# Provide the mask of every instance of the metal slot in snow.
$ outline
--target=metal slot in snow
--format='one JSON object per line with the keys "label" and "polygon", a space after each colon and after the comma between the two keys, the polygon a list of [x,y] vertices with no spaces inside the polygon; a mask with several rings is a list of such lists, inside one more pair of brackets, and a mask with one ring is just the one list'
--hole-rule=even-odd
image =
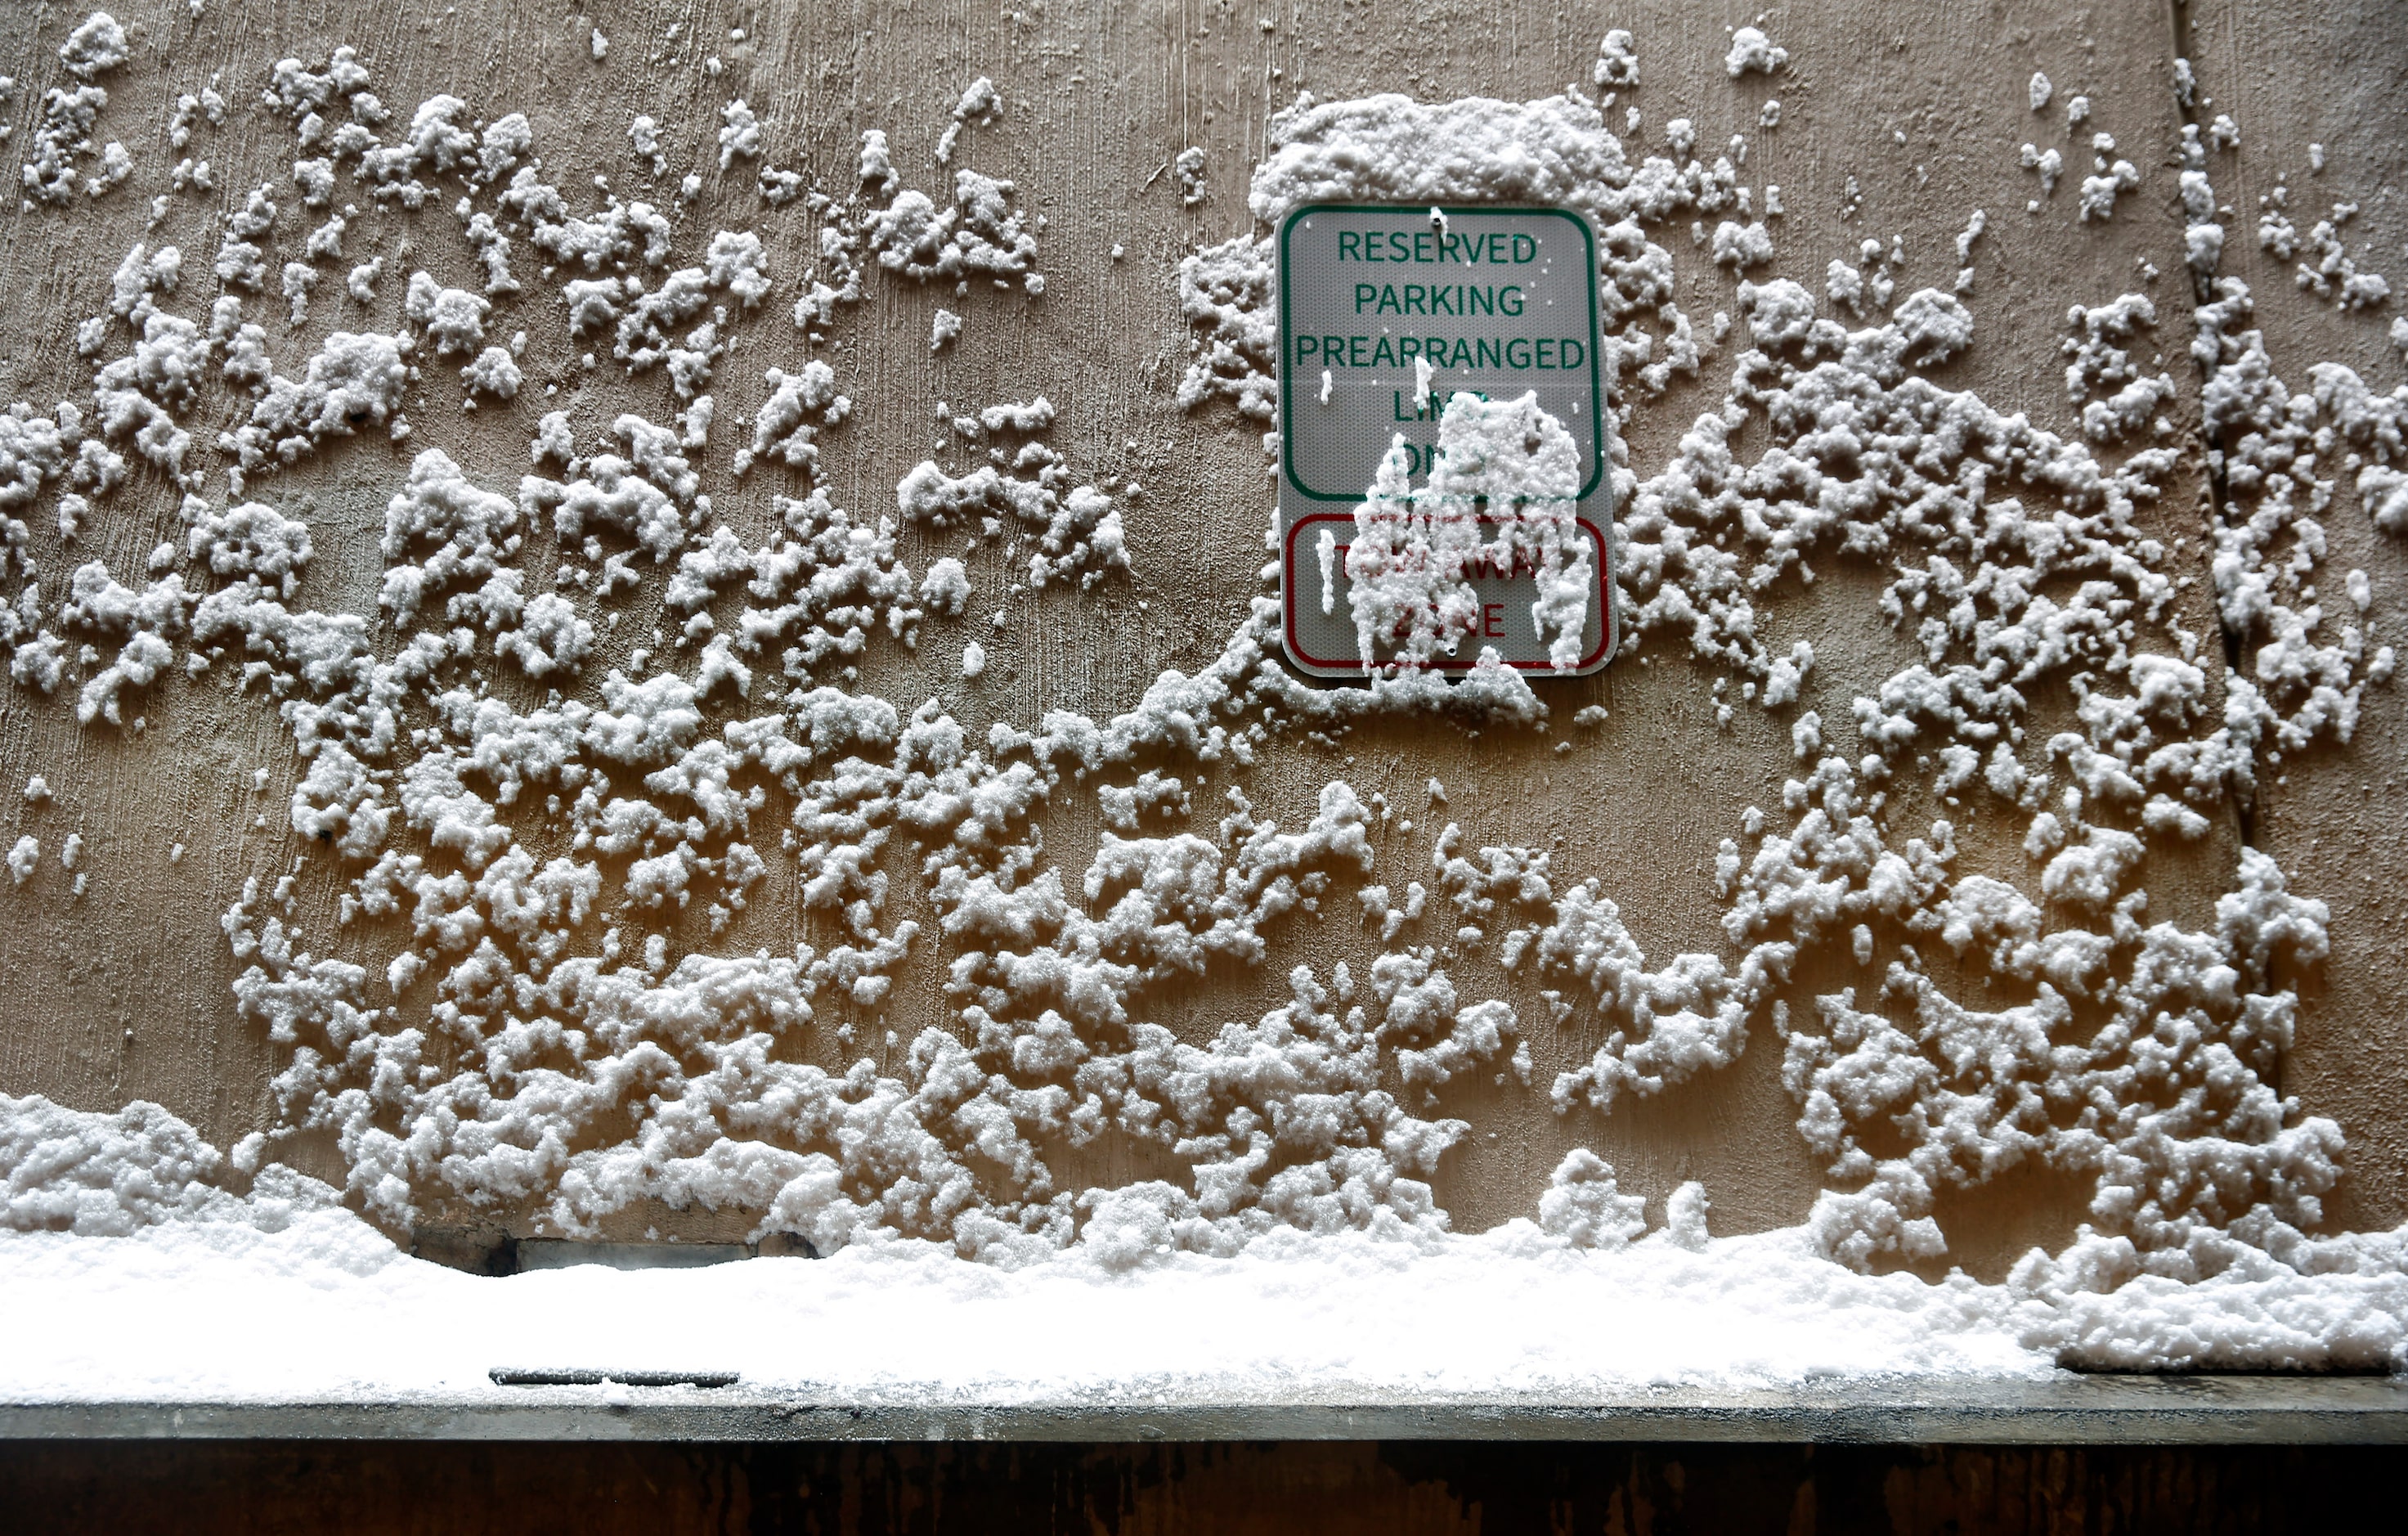
{"label": "metal slot in snow", "polygon": [[607,1384],[651,1387],[681,1385],[712,1388],[733,1385],[740,1377],[737,1371],[609,1371],[582,1369],[495,1368],[488,1373],[494,1385],[510,1386],[597,1385]]}
{"label": "metal slot in snow", "polygon": [[527,1239],[516,1242],[516,1269],[521,1272],[594,1264],[619,1270],[677,1269],[701,1267],[748,1258],[752,1256],[747,1245],[732,1243],[633,1243]]}

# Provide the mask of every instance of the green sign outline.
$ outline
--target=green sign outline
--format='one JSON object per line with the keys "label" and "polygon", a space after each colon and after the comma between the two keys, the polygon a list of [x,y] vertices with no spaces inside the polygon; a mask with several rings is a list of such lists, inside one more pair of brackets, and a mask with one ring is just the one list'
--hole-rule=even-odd
{"label": "green sign outline", "polygon": [[[1560,217],[1579,231],[1586,253],[1584,292],[1587,295],[1591,394],[1593,472],[1574,498],[1584,501],[1603,482],[1609,457],[1602,413],[1601,338],[1598,304],[1598,279],[1594,233],[1586,218],[1574,210],[1560,208],[1499,205],[1434,206],[1446,216],[1483,217],[1503,215]],[[1282,223],[1278,246],[1277,279],[1280,289],[1280,369],[1282,443],[1282,472],[1288,483],[1308,499],[1326,502],[1362,501],[1364,491],[1337,494],[1321,493],[1304,484],[1294,470],[1291,452],[1294,395],[1286,372],[1291,330],[1289,322],[1288,238],[1298,221],[1317,213],[1415,213],[1425,210],[1420,204],[1344,204],[1316,203],[1296,208]]]}

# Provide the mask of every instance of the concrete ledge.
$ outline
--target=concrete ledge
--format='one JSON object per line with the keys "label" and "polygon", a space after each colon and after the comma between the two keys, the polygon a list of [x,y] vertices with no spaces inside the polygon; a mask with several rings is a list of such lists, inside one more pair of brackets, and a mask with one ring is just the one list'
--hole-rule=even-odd
{"label": "concrete ledge", "polygon": [[0,1439],[173,1439],[510,1441],[1012,1441],[1043,1442],[1396,1440],[1990,1443],[2408,1443],[2408,1378],[2077,1376],[2070,1373],[2039,1381],[1894,1380],[1815,1388],[1760,1390],[1637,1389],[1588,1403],[1504,1398],[1226,1402],[1176,1398],[1002,1404],[929,1399],[843,1403],[729,1387],[538,1387],[462,1399],[299,1403],[0,1402]]}

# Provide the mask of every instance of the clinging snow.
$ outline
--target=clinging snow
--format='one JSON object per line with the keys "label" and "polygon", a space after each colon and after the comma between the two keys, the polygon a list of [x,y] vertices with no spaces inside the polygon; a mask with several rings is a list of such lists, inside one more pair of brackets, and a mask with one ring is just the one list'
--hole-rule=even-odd
{"label": "clinging snow", "polygon": [[[702,108],[641,93],[678,44],[580,27],[580,78],[624,93],[592,164],[532,101],[395,85],[367,42],[222,75],[97,12],[24,67],[21,229],[101,230],[0,422],[0,657],[29,748],[1,900],[76,925],[220,837],[244,851],[201,926],[233,977],[210,1021],[273,1056],[262,1099],[222,1141],[136,1095],[72,1107],[0,1082],[0,1294],[56,1325],[0,1370],[8,1396],[484,1392],[483,1371],[633,1306],[698,1306],[759,1324],[748,1381],[853,1394],[1073,1395],[1171,1381],[1243,1397],[1294,1383],[1457,1393],[1915,1371],[2408,1364],[2408,1256],[2400,1232],[2347,1232],[2329,1213],[2351,1165],[2342,1127],[2284,1074],[2311,990],[2342,985],[2345,904],[2246,836],[2295,768],[2361,740],[2397,666],[2388,584],[2334,558],[2339,523],[2408,538],[2408,395],[2401,357],[2277,364],[2258,309],[2279,302],[2386,336],[2396,259],[2360,236],[2377,191],[2300,166],[2235,216],[2245,142],[2186,60],[2180,109],[2023,66],[1988,83],[2008,136],[1979,150],[2028,200],[1899,226],[1878,200],[1784,205],[1834,41],[1801,24],[1716,35],[1680,100],[1672,34],[1608,33],[1584,84],[1535,99],[1416,100],[1402,82],[1271,111],[1254,165],[1190,148],[1145,199],[1110,266],[1053,194],[1014,56],[959,72],[924,117],[883,107],[829,136],[714,58]],[[1612,419],[1619,660],[1597,685],[1484,663],[1455,682],[1415,666],[1467,642],[1473,562],[1527,558],[1541,591],[1521,615],[1570,672],[1596,584],[1566,430],[1531,398],[1452,396],[1430,476],[1393,453],[1309,567],[1314,596],[1399,664],[1329,688],[1281,664],[1280,602],[1190,536],[1199,493],[1259,517],[1263,434],[1327,382],[1282,379],[1269,231],[1310,202],[1564,207],[1593,223]],[[1818,1191],[1769,1230],[1733,1231],[1710,1183],[1658,1183],[1615,1147],[1641,1100],[1740,1091],[1772,1093]],[[1742,815],[1684,804],[1685,865],[1640,868],[1517,812],[1578,764],[1645,754],[1778,766]],[[686,1274],[463,1276],[405,1256],[412,1231],[467,1221],[585,1238],[687,1221],[825,1256]],[[1188,348],[1158,356],[1137,405],[1066,349],[1048,309],[1100,270],[1139,281]],[[186,823],[121,825],[86,765],[204,718],[238,723]],[[2036,329],[2024,240],[2115,241],[2173,215],[2156,266],[2100,290],[2053,280]],[[2071,1191],[2079,1225],[1978,1279],[1957,1269],[1993,1201],[2030,1180]],[[1466,1163],[1536,1123],[1561,1139],[1485,1232],[1451,1211]],[[1068,625],[1107,660],[1187,652],[1100,709],[1043,669],[1038,636]],[[248,1317],[362,1337],[337,1364],[237,1358],[211,1342]],[[79,1319],[144,1319],[106,1353]],[[533,1302],[502,1335],[490,1286]]]}

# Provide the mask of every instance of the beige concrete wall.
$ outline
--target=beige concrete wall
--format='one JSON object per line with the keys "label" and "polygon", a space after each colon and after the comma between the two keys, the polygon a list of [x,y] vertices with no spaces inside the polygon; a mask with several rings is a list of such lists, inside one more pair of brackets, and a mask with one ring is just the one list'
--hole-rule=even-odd
{"label": "beige concrete wall", "polygon": [[[2217,194],[2235,208],[2226,269],[2247,275],[2280,367],[2343,359],[2387,389],[2401,365],[2377,319],[2336,315],[2294,294],[2247,236],[2257,195],[2280,167],[2305,199],[2358,198],[2372,265],[2408,278],[2401,223],[2401,13],[2389,7],[2115,6],[1797,4],[1764,19],[1793,62],[1780,77],[1726,77],[1727,29],[1757,17],[1748,6],[884,4],[311,5],[123,4],[138,45],[101,122],[140,167],[108,200],[0,219],[0,282],[12,295],[0,395],[47,404],[88,389],[73,334],[134,238],[183,245],[189,299],[206,291],[216,220],[292,156],[290,128],[251,107],[272,61],[355,46],[397,113],[439,89],[532,118],[548,177],[645,189],[624,136],[632,112],[658,117],[674,168],[700,165],[706,189],[679,224],[681,261],[716,227],[759,229],[781,285],[719,372],[722,422],[758,404],[760,368],[807,355],[782,316],[818,226],[802,204],[764,208],[743,175],[717,178],[710,150],[721,103],[743,95],[768,127],[769,161],[846,192],[861,129],[885,128],[910,185],[933,186],[930,144],[967,81],[990,74],[1007,102],[1001,123],[967,130],[961,162],[1013,179],[1042,231],[1043,299],[876,281],[826,350],[857,414],[824,438],[825,481],[841,506],[883,510],[898,476],[947,441],[935,411],[1046,393],[1064,413],[1051,438],[1082,478],[1133,476],[1147,488],[1128,514],[1133,577],[1014,601],[1011,628],[931,624],[916,657],[887,652],[863,682],[905,706],[934,693],[971,729],[1065,708],[1101,717],[1132,705],[1159,670],[1208,663],[1257,592],[1268,487],[1256,423],[1174,402],[1188,349],[1174,272],[1183,252],[1250,230],[1244,193],[1273,112],[1296,94],[1537,97],[1585,80],[1608,25],[1637,33],[1645,141],[1687,115],[1705,147],[1747,135],[1746,180],[1784,188],[1774,273],[1819,291],[1824,264],[1867,238],[1905,240],[1899,292],[1951,285],[1968,213],[1989,215],[1973,260],[1977,344],[1938,381],[2067,428],[2058,348],[2067,306],[2148,292],[2182,421],[2197,422],[2171,70],[2182,25],[2204,92],[2243,122],[2243,150],[2216,165]],[[228,1000],[237,969],[218,921],[250,877],[274,883],[297,851],[283,811],[301,766],[269,705],[230,692],[221,672],[150,692],[141,733],[79,726],[64,700],[0,693],[0,842],[39,835],[46,863],[6,904],[0,1088],[95,1109],[156,1098],[223,1144],[265,1125],[280,1052]],[[1538,684],[1556,722],[1543,732],[1368,726],[1334,746],[1281,736],[1250,771],[1209,770],[1195,794],[1199,826],[1233,783],[1290,825],[1333,776],[1384,794],[1414,825],[1380,833],[1378,879],[1426,878],[1431,837],[1451,818],[1479,843],[1552,847],[1559,876],[1600,875],[1655,964],[1680,948],[1728,953],[1712,875],[1716,845],[1795,771],[1786,714],[1713,722],[1712,672],[1660,639],[1595,679]],[[1543,1084],[1596,1049],[1601,1026],[1552,1029],[1530,988],[1467,955],[1457,981],[1515,1001],[1536,1058],[1538,1092],[1476,1076],[1442,1096],[1475,1129],[1437,1180],[1460,1228],[1526,1213],[1567,1148],[1592,1146],[1654,1202],[1688,1178],[1707,1184],[1718,1232],[1796,1223],[1825,1181],[1796,1132],[1778,1040],[1760,1025],[1738,1064],[1605,1114],[1551,1112]],[[2398,696],[2373,689],[2357,741],[2273,778],[2246,834],[2279,854],[2299,890],[2334,904],[2334,948],[2282,1086],[2348,1132],[2355,1172],[2335,1220],[2386,1226],[2408,1216],[2397,1054]],[[484,484],[514,481],[536,414],[566,408],[588,433],[660,386],[579,368],[547,286],[534,281],[488,327],[529,332],[525,395],[466,416],[438,369],[408,396],[413,449],[442,446]],[[376,537],[409,454],[368,437],[252,486],[311,524],[318,551],[303,600],[367,612],[380,567]],[[1919,653],[1870,615],[1883,577],[1837,560],[1764,606],[1776,647],[1810,639],[1819,661],[1803,700],[1828,721]],[[2087,1182],[2017,1172],[1942,1209],[1957,1262],[1993,1277],[2030,1242],[2060,1243],[2083,1216]],[[1340,912],[1283,932],[1263,967],[1217,969],[1157,1015],[1192,1040],[1280,1002],[1288,965],[1370,959],[1372,939]],[[2077,223],[2067,185],[2034,217],[2018,143],[2064,143],[2060,104],[2079,91],[2146,177],[2106,223]],[[96,555],[127,581],[178,520],[169,488],[142,473],[64,551],[36,511],[32,549],[49,580]],[[204,143],[220,192],[179,199],[146,237],[141,210],[173,162],[161,136],[174,97],[221,72],[234,112]],[[441,198],[420,213],[362,211],[345,258],[410,241],[420,254],[390,260],[374,317],[388,323],[410,262],[461,283],[473,270]],[[2202,842],[2152,862],[2150,917],[2211,923],[2245,830],[2229,810]],[[1618,425],[1632,467],[1647,475],[1721,395],[1738,336],[1661,398],[1629,401]],[[2189,538],[2183,623],[2214,637],[2201,538],[2214,495],[2189,432],[2171,492],[2142,514],[2163,539]],[[0,16],[19,148],[76,8],[42,4]],[[798,912],[776,864],[767,894],[723,937],[686,918],[680,947],[826,944],[834,928]],[[302,872],[295,922],[335,952],[369,961],[390,936],[331,925],[343,872],[321,859]],[[1959,870],[2028,881],[2019,821],[1976,808],[1958,819]],[[2401,551],[2352,509],[2328,517],[2336,569],[2364,567],[2388,603],[2403,596]],[[288,333],[273,298],[251,303],[282,367],[359,314],[330,270],[305,325]],[[1736,277],[1661,230],[1690,316],[1735,310]],[[1042,819],[1048,860],[1075,875],[1100,834],[1092,798],[1065,795]],[[884,1011],[903,1030],[950,1016],[939,967],[918,957]],[[725,474],[729,430],[711,444],[705,484],[732,521],[766,519],[767,484]],[[1062,1158],[1064,1185],[1151,1176],[1162,1164],[1113,1144]],[[1185,208],[1163,166],[1190,143],[1205,150],[1209,195]],[[1878,978],[1819,955],[1799,969],[1795,998]],[[74,901],[50,852],[73,829],[88,842],[89,894]],[[941,302],[966,316],[961,342],[931,356],[929,317]],[[1005,571],[992,543],[969,558],[983,613]],[[962,639],[976,635],[994,658],[975,683],[953,675]],[[2035,68],[2056,80],[2058,107],[2035,119],[2023,95]],[[643,639],[634,624],[605,639],[588,682]],[[333,1175],[332,1148],[301,1141],[287,1156]],[[57,797],[22,806],[12,789],[38,771]],[[912,531],[911,565],[956,548]],[[1567,728],[1590,702],[1611,711],[1600,730]],[[213,383],[197,421],[240,408]],[[2314,137],[2331,158],[2313,183],[2301,157]],[[817,1037],[799,1053],[839,1068],[844,1054]],[[1899,825],[1934,811],[1900,788]],[[591,22],[612,39],[605,65],[587,54]]]}
{"label": "beige concrete wall", "polygon": [[[2397,12],[2379,4],[2329,8],[2196,4],[2188,7],[2189,46],[2220,111],[2244,124],[2244,149],[2217,192],[2236,212],[2232,266],[2258,292],[2270,351],[2287,375],[2328,359],[2396,382],[2402,355],[2387,329],[2400,311],[2398,297],[2377,322],[2339,311],[2298,290],[2292,269],[2244,235],[2280,178],[2290,186],[2295,221],[2303,231],[2339,202],[2358,202],[2359,213],[2344,229],[2352,251],[2372,248],[2376,269],[2397,270],[2408,257],[2408,206],[2402,203],[2401,89]],[[2396,797],[2401,779],[2401,701],[2395,691],[2370,693],[2362,726],[2345,749],[2304,757],[2270,785],[2255,828],[2259,840],[2335,910],[2333,962],[2323,987],[2312,994],[2283,1087],[2337,1115],[2350,1136],[2355,1177],[2340,1194],[2336,1213],[2367,1226],[2392,1226],[2408,1214],[2408,1129],[2400,1059],[2402,906],[2397,883],[2408,859]],[[2400,545],[2356,514],[2328,519],[2336,568],[2363,567],[2380,589],[2397,590],[2408,573]],[[2311,170],[2310,144],[2328,155],[2322,174]]]}

